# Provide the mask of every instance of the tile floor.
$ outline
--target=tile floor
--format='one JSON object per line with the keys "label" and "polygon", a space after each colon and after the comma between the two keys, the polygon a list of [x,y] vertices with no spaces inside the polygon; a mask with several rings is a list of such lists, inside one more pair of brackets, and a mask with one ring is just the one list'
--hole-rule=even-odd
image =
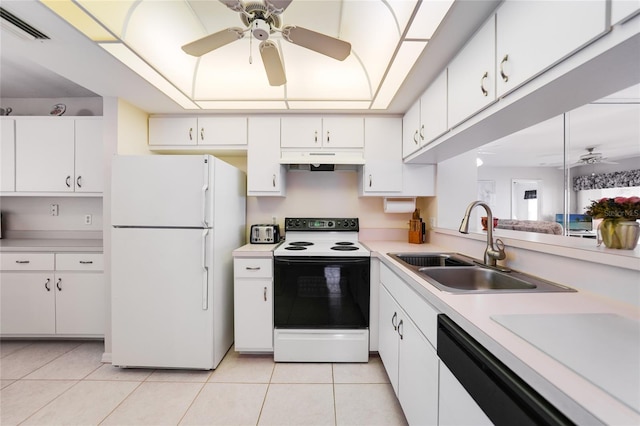
{"label": "tile floor", "polygon": [[270,355],[240,355],[231,349],[215,371],[120,369],[100,362],[103,350],[103,342],[71,341],[2,341],[0,345],[0,425],[5,426],[20,424],[29,425],[57,425],[68,424],[91,425],[364,425],[407,425],[379,357],[373,355],[368,364],[294,363],[274,363]]}

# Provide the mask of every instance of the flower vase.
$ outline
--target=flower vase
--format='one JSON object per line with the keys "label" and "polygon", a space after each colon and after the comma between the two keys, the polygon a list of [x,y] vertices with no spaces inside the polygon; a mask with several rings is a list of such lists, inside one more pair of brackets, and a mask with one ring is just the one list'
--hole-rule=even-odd
{"label": "flower vase", "polygon": [[637,246],[640,235],[640,224],[634,220],[614,219],[604,219],[598,227],[599,238],[598,239],[598,246],[602,243],[608,248],[633,250]]}

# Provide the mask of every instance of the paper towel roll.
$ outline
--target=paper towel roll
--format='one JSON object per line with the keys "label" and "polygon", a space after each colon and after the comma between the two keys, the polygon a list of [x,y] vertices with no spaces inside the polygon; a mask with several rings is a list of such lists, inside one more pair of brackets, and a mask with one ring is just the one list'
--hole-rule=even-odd
{"label": "paper towel roll", "polygon": [[416,206],[416,198],[384,198],[384,213],[410,213],[414,211]]}

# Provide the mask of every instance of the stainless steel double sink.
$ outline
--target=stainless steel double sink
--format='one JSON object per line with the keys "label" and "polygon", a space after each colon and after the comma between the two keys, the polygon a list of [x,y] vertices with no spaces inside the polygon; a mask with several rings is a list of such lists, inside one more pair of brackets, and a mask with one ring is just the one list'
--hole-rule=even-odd
{"label": "stainless steel double sink", "polygon": [[519,272],[501,268],[495,268],[484,265],[469,257],[455,253],[387,253],[391,257],[400,262],[405,266],[415,271],[430,284],[443,291],[451,293],[498,293],[511,292],[515,293],[546,292],[576,292],[573,289]]}

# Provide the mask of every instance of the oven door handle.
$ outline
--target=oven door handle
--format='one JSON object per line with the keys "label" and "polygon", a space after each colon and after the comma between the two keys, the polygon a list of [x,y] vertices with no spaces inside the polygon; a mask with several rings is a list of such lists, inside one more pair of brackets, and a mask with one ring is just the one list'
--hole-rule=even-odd
{"label": "oven door handle", "polygon": [[287,259],[275,258],[275,263],[278,264],[292,265],[295,264],[332,264],[343,265],[364,264],[370,262],[370,258],[342,258],[336,259],[334,256],[329,258],[305,258]]}

